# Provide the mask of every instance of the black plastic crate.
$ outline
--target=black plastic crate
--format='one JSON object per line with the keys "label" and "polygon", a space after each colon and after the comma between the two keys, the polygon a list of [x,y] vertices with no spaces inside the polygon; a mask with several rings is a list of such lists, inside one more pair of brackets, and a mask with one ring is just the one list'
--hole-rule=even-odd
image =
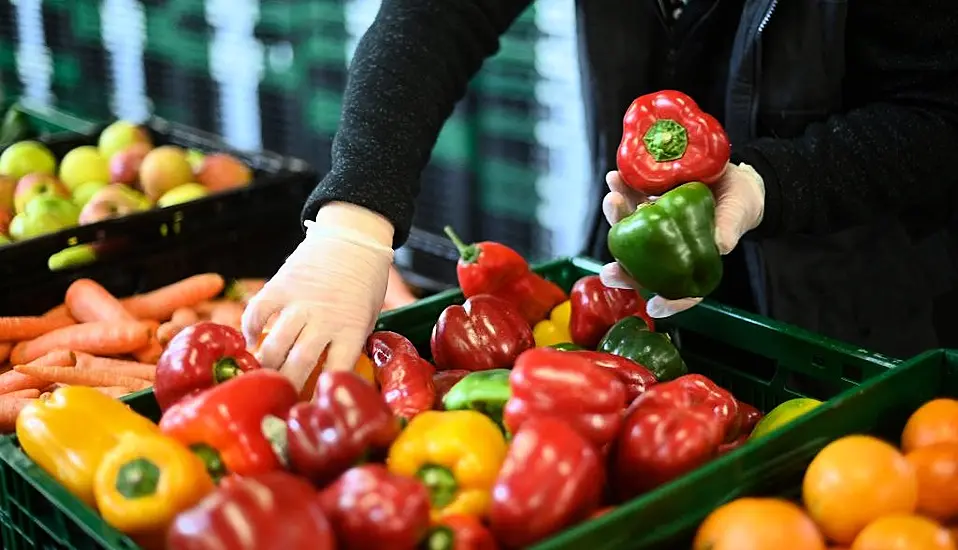
{"label": "black plastic crate", "polygon": [[[63,273],[69,280],[98,273],[110,280],[124,281],[109,289],[122,295],[150,287],[151,280],[170,278],[145,272],[116,274],[108,273],[110,269],[130,270],[139,255],[165,259],[157,269],[176,262],[175,257],[190,255],[205,242],[231,247],[224,254],[239,257],[228,261],[256,268],[255,273],[245,269],[237,271],[236,276],[265,276],[272,273],[303,236],[300,215],[303,204],[318,180],[318,174],[304,161],[267,152],[248,153],[232,149],[215,136],[155,117],[146,124],[156,145],[172,144],[205,152],[220,151],[235,155],[254,170],[254,181],[249,187],[220,193],[181,205],[151,210],[126,217],[73,228],[0,248],[0,315],[36,311],[37,286],[50,284],[51,300],[63,298],[55,289],[68,284],[63,276],[50,274],[47,265],[50,256],[70,246],[87,243],[98,243],[103,247],[96,264]],[[100,125],[95,131],[84,134],[60,134],[41,138],[59,159],[74,147],[95,144],[104,125]],[[191,274],[178,269],[173,279]]]}

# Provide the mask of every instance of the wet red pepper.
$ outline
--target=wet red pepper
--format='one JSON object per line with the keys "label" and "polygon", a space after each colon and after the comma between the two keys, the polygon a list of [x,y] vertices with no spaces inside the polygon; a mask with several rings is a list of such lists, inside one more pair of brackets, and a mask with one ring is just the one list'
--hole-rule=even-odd
{"label": "wet red pepper", "polygon": [[294,550],[333,550],[337,548],[330,523],[322,510],[317,492],[306,480],[282,471],[276,471],[249,477],[233,477],[194,507],[177,515],[168,532],[168,548],[180,550],[214,550],[248,548]]}
{"label": "wet red pepper", "polygon": [[385,331],[374,332],[367,340],[366,350],[376,367],[376,375],[382,395],[393,414],[405,420],[409,420],[419,413],[432,409],[437,395],[433,378],[435,370],[432,364],[420,357],[412,343],[404,337],[396,333]]}
{"label": "wet red pepper", "polygon": [[503,419],[505,427],[514,435],[529,419],[546,416],[560,418],[578,431],[598,448],[602,449],[615,438],[620,426],[625,408],[626,389],[615,373],[594,363],[589,359],[574,353],[545,348],[536,348],[524,352],[517,361],[510,375],[511,396],[504,409]]}
{"label": "wet red pepper", "polygon": [[464,515],[457,515],[444,518],[430,530],[429,534],[421,547],[430,550],[497,550],[499,546],[491,531],[477,517]]}
{"label": "wet red pepper", "polygon": [[473,371],[461,369],[448,370],[437,372],[433,377],[434,384],[436,389],[436,399],[434,405],[434,410],[442,410],[442,399],[451,388],[463,378]]}
{"label": "wet red pepper", "polygon": [[330,483],[340,474],[370,455],[384,454],[401,429],[399,424],[377,390],[353,372],[324,372],[319,376],[313,401],[309,403],[299,403],[290,410],[287,425],[288,459],[291,469],[320,486]]}
{"label": "wet red pepper", "polygon": [[455,233],[451,227],[446,227],[445,232],[458,249],[460,256],[457,266],[458,283],[467,299],[480,294],[490,294],[512,303],[530,326],[546,318],[554,307],[567,299],[565,292],[557,285],[532,272],[526,260],[514,250],[504,244],[488,241],[471,244],[464,243]]}
{"label": "wet red pepper", "polygon": [[352,550],[379,550],[387,548],[397,550],[414,550],[428,531],[430,522],[429,492],[421,482],[413,478],[391,475],[382,464],[369,464],[355,467],[345,472],[331,485],[321,493],[320,502],[335,531],[336,539],[341,548]]}
{"label": "wet red pepper", "polygon": [[161,410],[165,411],[176,402],[212,387],[246,371],[260,368],[258,361],[247,350],[245,338],[240,332],[230,327],[209,322],[200,322],[184,329],[172,339],[158,361],[154,386],[154,395]]}
{"label": "wet red pepper", "polygon": [[605,477],[602,459],[591,443],[562,419],[555,417],[537,417],[525,422],[515,435],[492,492],[492,504],[489,517],[491,528],[497,539],[510,548],[521,548],[529,546],[586,518],[596,510],[600,503]]}
{"label": "wet red pepper", "polygon": [[215,480],[226,474],[253,475],[279,469],[283,466],[282,445],[285,441],[286,431],[285,421],[291,408],[298,402],[298,391],[285,376],[275,371],[261,369],[249,372],[175,404],[164,413],[159,424],[160,431],[192,448],[205,462]]}
{"label": "wet red pepper", "polygon": [[737,433],[728,435],[725,442],[720,447],[719,454],[724,454],[740,447],[748,440],[757,423],[762,419],[763,413],[753,406],[738,400],[738,414]]}
{"label": "wet red pepper", "polygon": [[717,181],[723,174],[730,157],[730,142],[721,124],[712,116],[706,113],[686,94],[671,89],[641,96],[633,101],[623,117],[623,134],[617,153],[617,166],[620,175],[627,185],[647,195],[658,196],[681,184],[698,181],[707,184]]}
{"label": "wet red pepper", "polygon": [[644,319],[650,330],[654,330],[654,321],[646,314],[646,302],[635,290],[631,290],[606,287],[597,275],[582,277],[574,285],[570,294],[571,307],[570,322],[570,333],[575,344],[590,349],[596,349],[602,338],[612,326],[625,317],[636,315]]}
{"label": "wet red pepper", "polygon": [[632,404],[627,413],[615,447],[612,465],[613,486],[621,499],[632,498],[680,476],[702,465],[716,456],[728,433],[737,429],[738,415],[737,402],[733,396],[702,375],[693,374],[680,377],[672,381],[658,384],[649,389]]}
{"label": "wet red pepper", "polygon": [[441,313],[433,329],[431,340],[431,349],[434,362],[439,370],[462,369],[472,371],[479,371],[511,367],[522,352],[535,346],[532,330],[512,304],[490,295],[478,295],[467,299],[463,305],[451,305]]}
{"label": "wet red pepper", "polygon": [[658,382],[654,374],[643,366],[627,358],[609,353],[585,350],[572,350],[563,352],[576,356],[586,358],[595,365],[608,369],[614,373],[624,385],[626,392],[626,404],[630,404],[639,396]]}

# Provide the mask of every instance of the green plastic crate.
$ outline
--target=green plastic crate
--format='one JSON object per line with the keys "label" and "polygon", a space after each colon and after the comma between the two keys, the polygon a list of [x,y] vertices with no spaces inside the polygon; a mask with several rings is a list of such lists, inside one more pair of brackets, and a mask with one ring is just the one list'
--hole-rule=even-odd
{"label": "green plastic crate", "polygon": [[[691,371],[703,373],[744,400],[765,411],[787,399],[805,395],[826,399],[857,386],[859,382],[884,373],[898,361],[729,308],[707,302],[660,324],[671,333]],[[833,407],[824,406],[759,444],[748,445],[719,459],[693,473],[622,506],[603,517],[574,528],[538,545],[538,549],[575,548],[599,549],[673,547],[674,542],[694,528],[712,508],[736,496],[761,490],[766,480],[777,477],[780,464],[789,464],[789,454],[808,440],[807,425]],[[134,543],[105,524],[92,509],[79,502],[21,452],[13,435],[0,441],[0,533],[5,550],[44,548],[79,550],[99,548],[118,549],[137,548]],[[463,302],[462,294],[454,289],[380,316],[377,329],[397,331],[407,336],[426,354],[431,330],[441,311],[450,304]],[[600,265],[590,260],[566,259],[545,264],[536,270],[568,290],[582,276],[598,273]],[[127,399],[134,409],[155,420],[160,415],[150,390]],[[777,449],[773,457],[767,449]]]}
{"label": "green plastic crate", "polygon": [[93,133],[97,127],[96,123],[79,118],[54,108],[41,105],[27,100],[16,103],[12,102],[4,103],[0,101],[0,118],[10,108],[15,105],[27,118],[37,135],[52,135],[66,133]]}

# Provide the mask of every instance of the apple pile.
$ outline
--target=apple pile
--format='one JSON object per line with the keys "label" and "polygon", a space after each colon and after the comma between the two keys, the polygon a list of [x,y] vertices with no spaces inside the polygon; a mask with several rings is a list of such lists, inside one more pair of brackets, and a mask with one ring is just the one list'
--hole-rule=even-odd
{"label": "apple pile", "polygon": [[252,182],[252,170],[238,159],[225,153],[204,154],[170,145],[154,146],[148,133],[138,125],[125,121],[117,121],[102,131],[97,146],[81,146],[71,150],[59,162],[46,146],[36,141],[22,141],[12,144],[0,154],[0,246],[69,228],[124,216],[158,207],[162,208],[191,201],[214,193],[246,186]]}

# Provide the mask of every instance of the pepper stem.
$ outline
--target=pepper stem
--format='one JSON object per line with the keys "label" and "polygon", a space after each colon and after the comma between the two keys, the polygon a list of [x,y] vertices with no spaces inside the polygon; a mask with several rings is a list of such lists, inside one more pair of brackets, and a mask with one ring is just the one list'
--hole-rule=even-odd
{"label": "pepper stem", "polygon": [[459,237],[451,226],[444,226],[444,232],[457,249],[462,260],[466,263],[474,263],[478,260],[479,254],[479,248],[474,244],[467,244]]}
{"label": "pepper stem", "polygon": [[428,464],[421,467],[416,473],[416,477],[421,480],[429,492],[432,508],[437,509],[443,508],[450,504],[454,499],[458,491],[458,485],[454,475],[448,468],[438,465]]}
{"label": "pepper stem", "polygon": [[673,161],[683,157],[688,147],[688,134],[686,128],[676,121],[669,119],[659,119],[649,128],[644,137],[644,142],[649,155],[657,162]]}
{"label": "pepper stem", "polygon": [[242,373],[243,371],[232,357],[224,357],[215,362],[213,369],[213,377],[216,384],[222,383]]}
{"label": "pepper stem", "polygon": [[128,499],[142,498],[155,494],[161,474],[160,469],[152,462],[145,458],[137,458],[124,464],[119,468],[115,484],[116,490],[124,497]]}
{"label": "pepper stem", "polygon": [[201,443],[190,446],[190,450],[203,461],[207,471],[216,484],[229,472],[223,462],[219,452],[212,447],[206,444]]}
{"label": "pepper stem", "polygon": [[445,526],[437,526],[431,530],[425,542],[424,550],[453,550],[455,547],[455,537],[451,529]]}

